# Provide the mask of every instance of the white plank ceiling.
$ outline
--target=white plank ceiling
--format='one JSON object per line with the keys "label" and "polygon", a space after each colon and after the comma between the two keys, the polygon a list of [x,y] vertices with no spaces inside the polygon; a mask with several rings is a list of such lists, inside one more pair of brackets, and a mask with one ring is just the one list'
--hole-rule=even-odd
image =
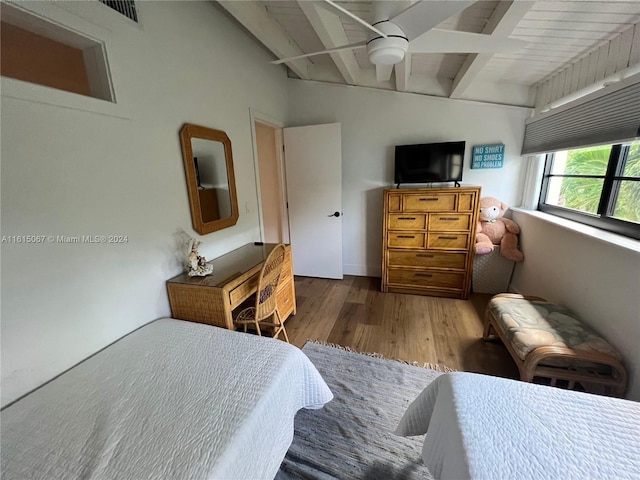
{"label": "white plank ceiling", "polygon": [[[640,65],[640,1],[563,1],[498,1],[480,0],[441,23],[437,28],[467,32],[500,35],[527,42],[526,46],[511,53],[467,54],[409,54],[395,69],[390,81],[376,82],[375,67],[370,63],[365,48],[308,57],[286,63],[291,77],[327,82],[339,83],[433,95],[541,108],[545,105],[576,93],[597,82],[612,81],[612,75],[627,76],[638,72]],[[274,54],[274,60],[314,52],[367,40],[369,30],[323,1],[268,0],[264,1],[219,1],[222,6]],[[336,1],[338,5],[369,23],[374,22],[374,9],[381,7],[370,1]],[[416,2],[395,1],[391,8],[401,11]]]}

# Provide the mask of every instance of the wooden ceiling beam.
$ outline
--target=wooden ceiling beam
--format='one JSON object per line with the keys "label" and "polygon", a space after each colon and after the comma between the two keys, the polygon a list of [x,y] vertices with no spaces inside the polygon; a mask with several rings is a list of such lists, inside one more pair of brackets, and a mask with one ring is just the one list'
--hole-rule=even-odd
{"label": "wooden ceiling beam", "polygon": [[395,76],[396,90],[400,92],[405,92],[408,88],[409,79],[411,71],[411,53],[407,52],[403,60],[399,63],[395,65]]}
{"label": "wooden ceiling beam", "polygon": [[[294,57],[305,53],[296,44],[288,34],[269,14],[264,6],[258,2],[219,1],[221,5],[278,58]],[[312,63],[306,58],[286,62],[287,66],[299,77],[306,80],[310,79],[308,71]]]}
{"label": "wooden ceiling beam", "polygon": [[[315,2],[303,1],[299,0],[297,3],[307,18],[325,48],[328,49],[350,44],[342,23],[337,15],[323,8],[316,6]],[[360,72],[360,68],[352,50],[344,50],[343,51],[335,52],[329,54],[347,84],[353,85],[357,85]]]}
{"label": "wooden ceiling beam", "polygon": [[[491,35],[506,37],[511,34],[524,16],[531,8],[535,2],[518,0],[509,2],[503,1],[499,2],[494,12],[481,33]],[[460,98],[469,87],[480,72],[492,58],[493,54],[482,53],[484,54],[469,54],[454,79],[449,97],[452,98]]]}

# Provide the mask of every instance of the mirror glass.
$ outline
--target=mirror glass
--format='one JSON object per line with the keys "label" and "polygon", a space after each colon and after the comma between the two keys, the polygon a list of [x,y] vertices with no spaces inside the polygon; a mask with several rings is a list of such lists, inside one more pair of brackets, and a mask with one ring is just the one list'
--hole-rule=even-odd
{"label": "mirror glass", "polygon": [[200,234],[210,233],[236,224],[238,217],[238,213],[233,166],[233,160],[230,141],[225,132],[191,124],[185,124],[180,132],[184,163],[190,202],[193,227]]}

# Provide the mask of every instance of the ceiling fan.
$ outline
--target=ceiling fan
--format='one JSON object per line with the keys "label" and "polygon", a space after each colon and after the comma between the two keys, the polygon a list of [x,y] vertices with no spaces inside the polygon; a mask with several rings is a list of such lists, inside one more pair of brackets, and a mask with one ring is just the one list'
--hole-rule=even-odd
{"label": "ceiling fan", "polygon": [[460,12],[475,2],[466,0],[433,1],[421,0],[396,14],[393,11],[400,2],[373,2],[375,22],[370,24],[331,0],[322,0],[339,12],[349,17],[369,30],[367,41],[277,60],[270,63],[279,64],[302,58],[323,54],[355,49],[366,48],[370,62],[376,66],[376,77],[378,82],[389,80],[394,65],[402,61],[407,53],[491,53],[515,51],[526,46],[527,42],[507,38],[509,37],[433,28],[448,18]]}

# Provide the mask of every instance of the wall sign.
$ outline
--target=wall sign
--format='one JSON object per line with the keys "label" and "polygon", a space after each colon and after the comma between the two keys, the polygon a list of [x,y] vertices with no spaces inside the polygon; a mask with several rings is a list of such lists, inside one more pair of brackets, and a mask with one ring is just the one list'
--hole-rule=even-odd
{"label": "wall sign", "polygon": [[502,168],[504,160],[504,144],[493,144],[489,145],[479,145],[473,147],[472,160],[471,169],[483,169]]}

